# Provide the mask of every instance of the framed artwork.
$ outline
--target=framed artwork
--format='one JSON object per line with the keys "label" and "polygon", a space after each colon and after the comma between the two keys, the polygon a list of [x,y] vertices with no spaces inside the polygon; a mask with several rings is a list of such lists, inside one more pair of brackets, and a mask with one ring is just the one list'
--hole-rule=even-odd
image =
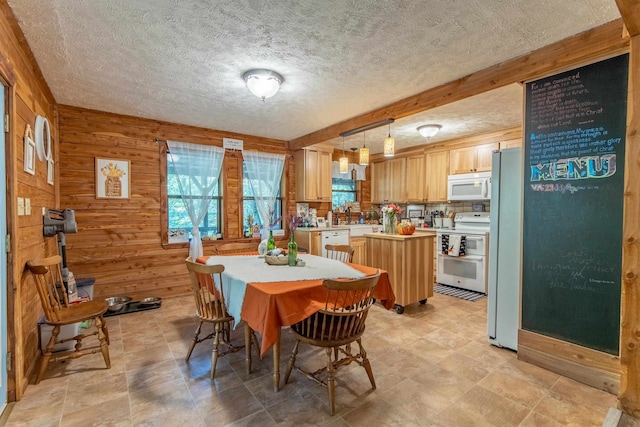
{"label": "framed artwork", "polygon": [[418,218],[422,217],[422,210],[409,210],[408,213],[408,217],[411,218]]}
{"label": "framed artwork", "polygon": [[130,198],[130,162],[127,160],[109,159],[99,158],[95,157],[95,190],[96,198],[105,198],[126,199]]}
{"label": "framed artwork", "polygon": [[35,175],[35,169],[36,147],[35,141],[34,141],[31,128],[29,124],[27,124],[25,132],[24,141],[24,171],[32,175]]}
{"label": "framed artwork", "polygon": [[47,162],[47,183],[51,185],[54,185],[54,175],[55,171],[54,166],[54,162],[52,159],[48,159]]}

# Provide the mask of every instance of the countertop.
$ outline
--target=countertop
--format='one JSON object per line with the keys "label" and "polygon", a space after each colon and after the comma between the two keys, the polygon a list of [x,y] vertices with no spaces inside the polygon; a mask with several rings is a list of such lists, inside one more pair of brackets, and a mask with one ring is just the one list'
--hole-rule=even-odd
{"label": "countertop", "polygon": [[378,233],[367,233],[362,236],[368,238],[372,238],[390,240],[406,240],[420,238],[427,238],[435,236],[435,232],[431,233],[422,233],[424,232],[418,233],[417,232],[411,235],[392,234]]}
{"label": "countertop", "polygon": [[346,230],[346,228],[330,227],[298,227],[297,226],[296,231],[305,232],[316,232],[333,231]]}

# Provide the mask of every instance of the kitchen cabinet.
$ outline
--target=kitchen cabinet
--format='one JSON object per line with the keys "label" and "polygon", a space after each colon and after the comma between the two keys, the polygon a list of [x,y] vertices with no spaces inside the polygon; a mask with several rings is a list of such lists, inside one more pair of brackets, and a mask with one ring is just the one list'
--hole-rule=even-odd
{"label": "kitchen cabinet", "polygon": [[428,202],[447,201],[447,181],[449,173],[449,151],[439,151],[441,152],[426,153],[426,198]]}
{"label": "kitchen cabinet", "polygon": [[490,143],[480,145],[456,149],[450,150],[450,174],[463,174],[473,172],[491,171],[492,152],[499,149],[499,143]]}
{"label": "kitchen cabinet", "polygon": [[427,194],[425,190],[426,185],[425,184],[426,179],[425,168],[425,155],[421,154],[420,155],[410,156],[406,158],[406,182],[405,186],[406,190],[406,200],[410,202],[422,202],[426,201]]}
{"label": "kitchen cabinet", "polygon": [[372,201],[377,203],[400,202],[406,201],[405,185],[406,179],[406,158],[395,158],[397,159],[388,160],[372,164]]}
{"label": "kitchen cabinet", "polygon": [[[322,255],[321,238],[321,231],[317,228],[309,229],[299,228],[294,231],[294,238],[299,248],[304,248],[310,254],[320,256]],[[323,228],[322,230],[325,231],[329,229]]]}
{"label": "kitchen cabinet", "polygon": [[517,139],[502,141],[500,143],[500,150],[507,148],[523,147],[522,146],[522,138],[517,138]]}
{"label": "kitchen cabinet", "polygon": [[332,176],[331,171],[332,153],[329,151],[325,151],[313,148],[306,148],[296,152],[294,156],[296,172],[296,201],[321,202],[331,202],[332,198]]}
{"label": "kitchen cabinet", "polygon": [[356,264],[365,265],[365,243],[366,239],[363,237],[350,237],[350,245],[354,250],[353,258],[352,262]]}

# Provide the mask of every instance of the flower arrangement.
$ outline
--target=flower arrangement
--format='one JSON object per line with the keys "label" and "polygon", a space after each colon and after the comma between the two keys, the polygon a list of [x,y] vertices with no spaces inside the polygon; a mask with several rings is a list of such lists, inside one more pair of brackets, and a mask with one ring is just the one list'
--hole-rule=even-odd
{"label": "flower arrangement", "polygon": [[396,215],[402,213],[402,209],[400,206],[393,204],[388,204],[388,205],[381,208],[381,210],[384,216],[388,218],[393,219]]}
{"label": "flower arrangement", "polygon": [[301,218],[292,214],[290,216],[289,214],[288,221],[289,229],[291,232],[295,231],[298,226],[301,219]]}
{"label": "flower arrangement", "polygon": [[389,204],[381,208],[381,210],[385,220],[384,223],[384,232],[388,234],[396,234],[396,215],[399,216],[403,209],[399,206],[394,204]]}
{"label": "flower arrangement", "polygon": [[281,216],[275,217],[275,212],[272,207],[269,210],[269,216],[270,220],[269,225],[268,224],[270,230],[274,228],[282,219],[282,217]]}

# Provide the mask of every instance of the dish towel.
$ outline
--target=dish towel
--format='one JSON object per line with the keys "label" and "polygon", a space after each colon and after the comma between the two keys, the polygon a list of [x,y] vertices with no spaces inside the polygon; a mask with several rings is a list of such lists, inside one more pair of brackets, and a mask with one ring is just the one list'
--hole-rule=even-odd
{"label": "dish towel", "polygon": [[449,238],[448,251],[448,255],[451,256],[455,256],[455,257],[459,256],[460,251],[461,235],[450,235]]}

